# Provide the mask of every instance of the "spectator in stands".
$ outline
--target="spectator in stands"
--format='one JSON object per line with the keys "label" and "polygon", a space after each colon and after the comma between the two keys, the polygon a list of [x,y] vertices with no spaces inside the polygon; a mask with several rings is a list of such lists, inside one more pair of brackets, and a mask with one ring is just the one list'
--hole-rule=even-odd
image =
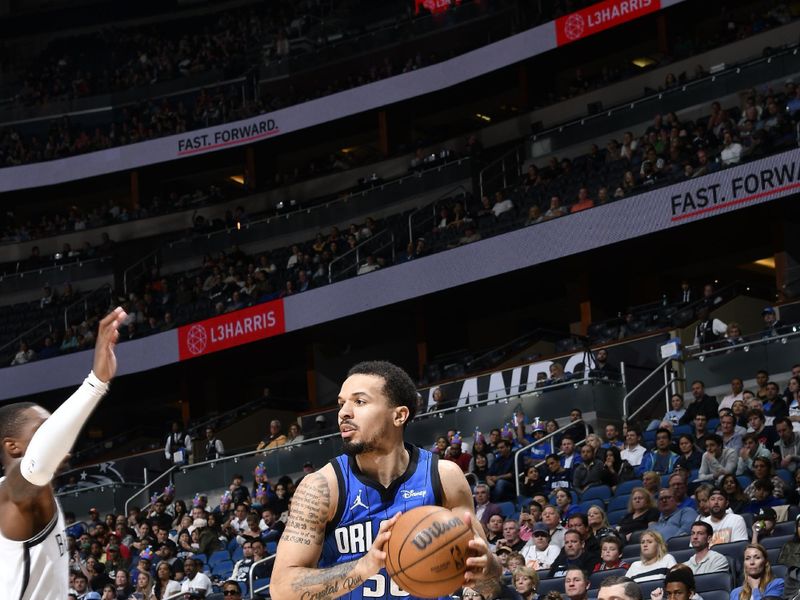
{"label": "spectator in stands", "polygon": [[492,208],[495,218],[499,218],[503,214],[513,210],[514,209],[514,205],[510,198],[504,198],[502,191],[495,192],[494,201]]}
{"label": "spectator in stands", "polygon": [[705,391],[704,383],[699,380],[695,380],[691,386],[693,401],[687,409],[685,414],[680,420],[680,424],[687,424],[692,422],[697,414],[701,413],[705,415],[708,421],[717,418],[718,414],[718,405],[715,398],[707,395]]}
{"label": "spectator in stands", "polygon": [[587,592],[590,584],[588,573],[584,570],[576,567],[572,567],[567,570],[564,581],[565,594],[569,600],[588,600],[588,596]]}
{"label": "spectator in stands", "polygon": [[729,507],[731,511],[738,514],[744,511],[745,506],[750,503],[750,498],[746,496],[742,487],[738,479],[735,475],[729,474],[724,477],[720,486],[727,496],[729,503]]}
{"label": "spectator in stands", "polygon": [[716,544],[747,540],[747,526],[741,516],[728,511],[729,504],[727,496],[721,488],[714,488],[709,495],[709,505],[710,515],[701,519],[712,527],[713,534],[709,544],[712,548]]}
{"label": "spectator in stands", "polygon": [[745,430],[740,427],[741,431],[737,431],[736,420],[731,411],[721,410],[719,431],[718,432],[723,442],[724,447],[734,450],[738,456],[738,452],[742,449],[742,436]]}
{"label": "spectator in stands", "polygon": [[[785,483],[781,477],[775,474],[771,459],[767,457],[757,457],[753,459],[752,473],[755,480],[768,480],[772,482],[773,488],[771,492],[776,498],[783,499],[785,490]],[[754,500],[755,496],[753,486],[755,482],[752,482],[745,490],[745,494],[749,497]]]}
{"label": "spectator in stands", "polygon": [[788,416],[788,406],[785,400],[780,394],[780,390],[778,384],[773,381],[769,381],[765,387],[766,395],[763,401],[763,409],[766,416],[775,418]]}
{"label": "spectator in stands", "polygon": [[180,465],[188,463],[191,454],[192,444],[191,436],[183,428],[181,423],[174,421],[171,426],[171,432],[166,441],[165,448],[165,455],[168,461],[175,465]]}
{"label": "spectator in stands", "polygon": [[468,472],[472,457],[469,453],[462,451],[462,438],[457,432],[451,439],[447,454],[446,459],[458,464],[464,473]]}
{"label": "spectator in stands", "polygon": [[489,469],[489,474],[486,478],[486,483],[491,489],[491,493],[492,501],[499,502],[510,500],[513,496],[515,492],[514,478],[514,458],[511,452],[511,443],[505,439],[500,439],[497,443],[498,454]]}
{"label": "spectator in stands", "polygon": [[682,418],[685,414],[686,410],[684,407],[683,397],[678,394],[672,394],[670,401],[671,410],[667,411],[661,421],[669,421],[675,426],[679,425]]}
{"label": "spectator in stands", "polygon": [[539,577],[535,570],[524,566],[513,571],[514,588],[523,600],[536,600],[538,597],[536,593],[539,583]]}
{"label": "spectator in stands", "polygon": [[496,546],[504,546],[511,549],[514,552],[519,552],[525,546],[526,542],[519,537],[519,530],[517,522],[513,519],[506,519],[503,523],[503,531],[502,538],[497,540]]}
{"label": "spectator in stands", "polygon": [[769,450],[759,442],[757,433],[750,432],[743,435],[743,446],[739,453],[737,464],[736,475],[744,475],[753,476],[753,462],[757,457],[767,458],[771,458],[771,454]]}
{"label": "spectator in stands", "polygon": [[[775,429],[771,425],[767,424],[767,418],[762,409],[752,407],[748,414],[748,430],[754,433],[759,443],[768,449],[773,447],[778,440],[778,435]],[[754,399],[751,404],[754,405],[761,401]]]}
{"label": "spectator in stands", "polygon": [[775,506],[783,505],[787,501],[774,497],[774,483],[769,479],[757,479],[749,485],[746,491],[749,490],[752,495],[752,501],[745,507],[744,511],[756,514],[763,509]]}
{"label": "spectator in stands", "polygon": [[534,525],[532,532],[532,536],[520,552],[526,560],[526,565],[537,570],[546,569],[550,569],[556,559],[559,555],[561,549],[556,545],[550,543],[551,536],[547,526],[542,523]]}
{"label": "spectator in stands", "polygon": [[19,365],[24,364],[31,361],[35,359],[35,352],[28,345],[25,341],[21,341],[19,345],[19,350],[15,355],[11,363],[11,366]]}
{"label": "spectator in stands", "polygon": [[784,586],[784,580],[774,576],[770,565],[766,550],[758,544],[749,544],[744,551],[743,565],[744,583],[731,591],[730,600],[760,600],[770,598],[783,598]]}
{"label": "spectator in stands", "polygon": [[545,487],[548,491],[553,492],[561,488],[569,489],[571,484],[569,473],[562,465],[558,455],[554,454],[549,454],[545,460],[547,471],[545,478]]}
{"label": "spectator in stands", "polygon": [[557,508],[551,505],[546,505],[542,510],[542,523],[549,529],[551,544],[556,545],[559,549],[563,547],[564,543],[564,533],[566,530],[561,524],[561,516]]}
{"label": "spectator in stands", "polygon": [[485,525],[493,515],[500,515],[501,511],[499,505],[490,502],[490,489],[488,485],[480,483],[475,486],[474,495],[476,517],[481,524]]}
{"label": "spectator in stands", "polygon": [[[788,381],[787,388],[783,394],[789,408],[789,418],[792,423],[800,423],[800,376],[794,375]],[[40,351],[40,358],[42,357]]]}
{"label": "spectator in stands", "polygon": [[782,322],[778,320],[774,307],[765,307],[761,313],[764,324],[764,329],[762,332],[762,338],[767,338],[776,336],[781,333],[783,326]]}
{"label": "spectator in stands", "polygon": [[701,463],[703,454],[694,444],[692,436],[688,434],[681,434],[678,439],[679,457],[675,465],[675,469],[679,468],[687,472],[699,470]]}
{"label": "spectator in stands", "polygon": [[174,580],[174,571],[172,566],[167,560],[161,560],[156,567],[156,574],[153,586],[150,592],[157,600],[161,600],[173,596],[181,591],[181,584]]}
{"label": "spectator in stands", "polygon": [[494,457],[491,453],[489,455],[481,453],[473,455],[473,460],[471,461],[470,472],[467,477],[468,481],[472,484],[478,483],[485,484],[486,478],[489,474],[489,466],[488,457]]}
{"label": "spectator in stands", "polygon": [[620,520],[617,526],[619,532],[626,540],[630,538],[631,534],[635,532],[647,529],[650,523],[657,521],[660,515],[655,506],[652,495],[643,487],[637,487],[632,490],[627,507],[628,511]]}
{"label": "spectator in stands", "polygon": [[576,514],[581,510],[577,505],[572,505],[572,496],[570,492],[567,488],[559,488],[553,493],[553,497],[561,515],[562,523],[566,525],[567,521],[572,515]]}
{"label": "spectator in stands", "polygon": [[592,572],[598,572],[616,569],[629,569],[630,563],[622,559],[623,542],[618,536],[611,534],[603,537],[600,541],[601,550],[600,555],[600,559],[594,566]]}
{"label": "spectator in stands", "polygon": [[224,456],[225,452],[224,446],[221,440],[216,437],[212,426],[207,426],[205,429],[206,442],[205,443],[205,460],[215,460]]}
{"label": "spectator in stands", "polygon": [[642,593],[639,585],[629,578],[621,576],[611,576],[602,581],[597,595],[598,600],[642,600]]}
{"label": "spectator in stands", "polygon": [[[607,515],[604,509],[597,505],[592,505],[586,512],[588,531],[588,536],[598,540],[603,535],[609,532],[611,528]],[[597,550],[599,551],[599,546],[597,546]]]}
{"label": "spectator in stands", "polygon": [[553,195],[550,200],[549,207],[542,218],[545,221],[560,217],[565,216],[567,213],[566,209],[561,205],[561,198],[557,195]]}
{"label": "spectator in stands", "polygon": [[764,539],[775,535],[775,525],[777,521],[777,516],[775,510],[770,507],[762,507],[754,516],[754,522],[752,528],[752,534],[751,543],[763,543]]}
{"label": "spectator in stands", "polygon": [[500,514],[493,514],[488,520],[485,526],[487,536],[487,540],[490,546],[490,551],[495,552],[497,542],[502,538],[504,517]]}
{"label": "spectator in stands", "polygon": [[634,562],[625,575],[637,583],[659,580],[665,577],[670,567],[674,566],[676,562],[672,555],[668,553],[664,538],[658,530],[650,529],[642,534],[640,540],[640,560]]}
{"label": "spectator in stands", "polygon": [[520,476],[520,494],[527,497],[532,497],[537,494],[545,491],[545,483],[538,469],[535,465],[529,465],[526,469]]}
{"label": "spectator in stands", "polygon": [[710,494],[714,487],[711,484],[706,483],[698,485],[695,489],[694,497],[697,506],[697,510],[699,517],[706,517],[710,515],[709,499]]}
{"label": "spectator in stands", "polygon": [[795,432],[789,417],[777,417],[774,422],[774,426],[779,437],[778,441],[773,445],[772,456],[774,467],[786,469],[793,473],[798,470],[798,463],[800,463],[800,434]]}
{"label": "spectator in stands", "polygon": [[794,598],[798,591],[800,591],[800,581],[796,569],[800,567],[800,517],[795,519],[795,530],[794,537],[792,541],[783,545],[777,563],[788,567],[788,576],[785,580],[784,598]]}
{"label": "spectator in stands", "polygon": [[270,420],[268,435],[263,438],[259,443],[256,450],[266,450],[279,447],[285,444],[287,440],[286,436],[282,431],[282,425],[280,421],[276,419]]}
{"label": "spectator in stands", "polygon": [[184,559],[185,577],[181,584],[181,591],[185,594],[194,594],[200,597],[204,597],[212,591],[212,584],[210,580],[202,571],[202,562],[194,558],[190,558]]}
{"label": "spectator in stands", "polygon": [[714,531],[710,524],[702,520],[694,523],[691,528],[690,544],[695,553],[685,563],[691,570],[694,575],[698,575],[719,572],[729,572],[729,567],[728,562],[725,556],[710,549],[710,541],[713,537]]}
{"label": "spectator in stands", "polygon": [[647,451],[640,443],[641,435],[635,428],[629,427],[625,435],[625,446],[621,453],[622,460],[627,462],[631,467],[638,468],[640,465]]}
{"label": "spectator in stands", "polygon": [[606,441],[602,444],[601,448],[608,448],[612,446],[618,448],[621,452],[624,448],[625,444],[619,437],[619,428],[614,424],[608,424],[605,428],[605,433]]}
{"label": "spectator in stands", "polygon": [[594,207],[594,202],[589,196],[589,191],[587,187],[583,186],[579,189],[577,201],[570,207],[570,212],[575,213]]}
{"label": "spectator in stands", "polygon": [[743,391],[743,383],[742,379],[738,377],[734,377],[731,381],[731,393],[725,396],[719,405],[718,410],[721,411],[724,409],[732,409],[733,403],[736,400],[741,400]]}
{"label": "spectator in stands", "polygon": [[611,485],[605,475],[604,466],[604,462],[596,458],[594,448],[587,443],[582,447],[580,452],[581,460],[573,469],[573,488],[581,494],[591,487],[598,485]]}
{"label": "spectator in stands", "polygon": [[698,519],[698,514],[694,509],[689,507],[679,508],[674,495],[670,488],[666,488],[659,491],[658,499],[660,514],[658,520],[650,528],[656,531],[665,539],[669,539],[681,535],[688,535],[691,529],[692,523]]}
{"label": "spectator in stands", "polygon": [[587,572],[591,572],[597,560],[596,555],[590,555],[585,549],[585,543],[579,532],[573,529],[568,529],[564,535],[564,546],[559,554],[554,561],[550,568],[549,577],[564,577],[569,568],[576,567]]}
{"label": "spectator in stands", "polygon": [[678,459],[678,455],[671,450],[671,434],[669,430],[664,428],[659,428],[656,433],[656,438],[655,449],[646,453],[636,470],[637,474],[641,475],[648,471],[654,471],[660,475],[671,473]]}
{"label": "spectator in stands", "polygon": [[696,510],[696,504],[694,498],[687,495],[688,490],[687,481],[687,473],[680,471],[672,474],[668,480],[668,487],[672,492],[676,501],[678,508],[690,507]]}
{"label": "spectator in stands", "polygon": [[696,415],[692,423],[692,435],[694,439],[694,446],[703,453],[706,449],[705,442],[709,434],[707,430],[708,419],[705,414],[700,413]]}
{"label": "spectator in stands", "polygon": [[723,477],[727,474],[735,474],[737,463],[737,454],[735,450],[723,446],[722,438],[715,434],[710,434],[706,439],[706,452],[704,453],[697,479],[697,481],[712,481],[718,484],[721,483]]}

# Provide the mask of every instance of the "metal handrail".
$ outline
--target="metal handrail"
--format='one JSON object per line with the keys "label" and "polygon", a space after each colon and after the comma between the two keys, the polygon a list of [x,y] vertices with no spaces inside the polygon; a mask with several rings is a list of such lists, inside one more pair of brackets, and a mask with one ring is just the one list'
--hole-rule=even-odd
{"label": "metal handrail", "polygon": [[126,268],[123,273],[123,289],[126,296],[130,293],[129,286],[129,274],[134,268],[138,267],[153,257],[160,255],[161,251],[161,247],[159,247],[144,256],[137,261],[133,263]]}
{"label": "metal handrail", "polygon": [[72,303],[64,308],[64,319],[65,331],[69,326],[69,310],[80,304],[84,304],[84,311],[88,310],[88,301],[101,292],[106,291],[111,295],[113,291],[113,288],[111,284],[105,284],[100,287],[85,295],[81,298],[76,300]]}
{"label": "metal handrail", "polygon": [[568,424],[523,447],[514,452],[514,472],[516,491],[516,495],[520,497],[520,476],[518,459],[520,454],[537,445],[553,437],[566,430],[573,428],[576,424],[581,423],[584,425],[585,431],[585,437],[589,435],[589,427],[585,420],[580,418]]}
{"label": "metal handrail", "polygon": [[133,485],[138,485],[134,482],[120,482],[116,481],[103,484],[98,484],[90,486],[73,489],[74,490],[61,491],[54,494],[57,497],[63,497],[70,496],[77,497],[78,494],[82,494],[86,492],[93,491],[99,489],[121,487]]}
{"label": "metal handrail", "polygon": [[[672,384],[678,381],[685,381],[685,378],[680,377],[673,375],[654,393],[638,408],[632,413],[625,418],[628,420],[632,420],[637,415],[654,400],[665,390],[669,388]],[[669,410],[669,404],[667,401],[667,410]]]}
{"label": "metal handrail", "polygon": [[630,397],[641,388],[656,374],[662,371],[673,359],[670,356],[661,363],[648,375],[623,397],[623,420],[628,420],[628,402]]}
{"label": "metal handrail", "polygon": [[42,328],[43,326],[48,328],[48,333],[52,332],[52,328],[47,320],[41,321],[19,335],[8,342],[0,346],[0,353],[4,352],[8,348],[14,346],[27,337],[33,332],[38,330]]}
{"label": "metal handrail", "polygon": [[329,283],[333,283],[333,267],[337,262],[341,262],[347,259],[352,259],[354,254],[355,262],[351,265],[343,268],[339,273],[345,273],[355,268],[356,269],[360,266],[361,260],[361,252],[363,247],[375,242],[388,233],[390,238],[388,242],[380,244],[377,248],[372,250],[370,254],[382,251],[387,247],[391,247],[394,261],[394,246],[395,239],[394,234],[390,229],[385,229],[366,239],[347,252],[332,260],[328,265],[328,279]]}
{"label": "metal handrail", "polygon": [[125,501],[124,506],[124,514],[127,515],[128,513],[128,508],[132,500],[140,495],[151,487],[157,482],[168,476],[175,471],[178,467],[178,465],[173,465],[163,473],[147,484],[135,493]]}
{"label": "metal handrail", "polygon": [[[521,166],[524,162],[524,156],[526,149],[526,143],[523,142],[516,145],[482,169],[479,174],[479,188],[481,196],[486,195],[485,184],[489,181],[493,181],[501,176],[503,181],[502,189],[508,188],[509,183],[509,179],[506,168],[506,161],[511,155],[515,155],[517,160],[516,171],[513,183],[521,176]],[[500,174],[493,177],[484,176],[488,171],[500,164]]]}
{"label": "metal handrail", "polygon": [[444,199],[453,196],[455,192],[461,191],[465,195],[470,192],[462,185],[460,183],[459,185],[445,192],[430,202],[418,208],[410,213],[408,219],[409,243],[414,243],[413,220],[416,215],[428,209],[432,209],[433,218],[435,221],[436,215],[436,205]]}
{"label": "metal handrail", "polygon": [[769,343],[773,343],[777,341],[786,343],[782,341],[800,336],[800,327],[796,326],[792,328],[797,330],[769,337],[761,337],[740,343],[713,349],[705,350],[701,350],[697,353],[689,356],[690,359],[696,359],[701,361],[710,356],[714,356],[720,354],[724,354],[732,350],[745,349],[755,344],[764,345]]}
{"label": "metal handrail", "polygon": [[[58,270],[63,270],[68,267],[77,266],[81,267],[86,264],[98,262],[104,262],[110,259],[109,255],[91,258],[76,258],[75,260],[63,262],[56,262],[38,267],[20,271],[20,266],[24,264],[24,261],[16,261],[17,269],[13,272],[0,272],[0,281],[13,278],[23,278],[27,275],[36,274],[42,274],[46,272]],[[10,243],[0,245],[7,245],[19,243],[20,242],[8,242]],[[45,239],[52,236],[46,236],[38,239]]]}
{"label": "metal handrail", "polygon": [[[251,565],[250,570],[248,574],[249,582],[249,596],[251,600],[253,599],[256,592],[253,588],[254,574],[255,567],[260,564],[264,563],[270,560],[274,560],[277,554],[272,554],[256,561]],[[265,587],[259,588],[258,592],[270,589],[268,583]]]}

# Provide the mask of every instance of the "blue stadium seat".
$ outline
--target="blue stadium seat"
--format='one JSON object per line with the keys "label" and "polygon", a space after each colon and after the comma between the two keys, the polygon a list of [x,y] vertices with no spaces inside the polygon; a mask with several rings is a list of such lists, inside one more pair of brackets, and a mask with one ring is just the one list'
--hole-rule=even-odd
{"label": "blue stadium seat", "polygon": [[615,491],[615,496],[620,496],[628,494],[636,487],[641,487],[643,482],[639,479],[635,479],[620,483],[617,487]]}
{"label": "blue stadium seat", "polygon": [[627,513],[627,509],[622,509],[620,510],[608,511],[607,516],[610,524],[614,525],[618,524],[621,518]]}
{"label": "blue stadium seat", "polygon": [[217,564],[224,561],[230,561],[231,557],[230,553],[226,550],[219,550],[211,554],[208,561],[209,565],[213,567]]}
{"label": "blue stadium seat", "polygon": [[590,589],[598,589],[602,581],[608,577],[615,576],[624,576],[627,570],[628,569],[610,569],[612,570],[600,571],[590,574]]}
{"label": "blue stadium seat", "polygon": [[627,511],[627,507],[630,496],[628,495],[622,495],[618,494],[609,500],[608,509],[610,511],[622,510],[623,509]]}
{"label": "blue stadium seat", "polygon": [[752,478],[746,475],[739,475],[741,476],[737,476],[737,479],[742,488],[744,489],[752,483]]}
{"label": "blue stadium seat", "polygon": [[642,598],[650,598],[651,593],[658,588],[663,588],[664,584],[664,578],[653,581],[643,582],[639,584],[640,589],[642,593]]}
{"label": "blue stadium seat", "polygon": [[266,595],[261,588],[268,586],[270,582],[270,578],[265,578],[255,579],[253,582],[253,590],[252,590],[254,594],[259,594]]}
{"label": "blue stadium seat", "polygon": [[581,501],[598,500],[604,501],[611,497],[612,493],[610,487],[603,485],[598,486],[594,486],[586,490],[581,496]]}
{"label": "blue stadium seat", "polygon": [[239,560],[243,559],[243,550],[241,546],[237,545],[236,549],[231,553],[231,560],[235,562]]}
{"label": "blue stadium seat", "polygon": [[707,430],[711,432],[712,432],[716,431],[719,426],[720,421],[719,418],[715,418],[708,421],[707,426]]}
{"label": "blue stadium seat", "polygon": [[690,537],[688,534],[683,536],[678,536],[671,538],[666,541],[668,551],[677,550],[682,550],[690,548]]}
{"label": "blue stadium seat", "polygon": [[688,424],[680,425],[673,428],[673,439],[681,435],[688,434],[692,434],[692,426]]}
{"label": "blue stadium seat", "polygon": [[707,591],[702,594],[703,600],[729,600],[731,593],[720,590],[715,590],[713,591]]}
{"label": "blue stadium seat", "polygon": [[559,577],[557,578],[549,579],[540,581],[539,586],[536,590],[540,598],[546,596],[549,591],[556,591],[563,594],[564,592],[564,577]]}
{"label": "blue stadium seat", "polygon": [[235,537],[228,543],[227,548],[227,549],[231,554],[239,545]]}
{"label": "blue stadium seat", "polygon": [[512,517],[516,511],[516,507],[513,502],[506,501],[508,502],[502,502],[498,504],[501,513],[504,517],[508,518]]}
{"label": "blue stadium seat", "polygon": [[794,484],[793,475],[789,470],[781,468],[776,471],[776,474],[791,488]]}
{"label": "blue stadium seat", "polygon": [[226,561],[221,561],[217,563],[212,566],[212,573],[218,576],[224,580],[229,578],[233,572],[234,564],[232,561],[228,560]]}
{"label": "blue stadium seat", "polygon": [[273,541],[269,542],[267,542],[265,546],[265,551],[268,556],[276,553],[277,549],[277,542]]}
{"label": "blue stadium seat", "polygon": [[774,535],[763,539],[759,541],[763,547],[767,549],[780,548],[784,545],[793,541],[794,537],[793,535]]}
{"label": "blue stadium seat", "polygon": [[640,558],[640,547],[638,543],[632,543],[628,542],[623,548],[622,554],[622,558],[627,559],[632,559],[627,562],[632,562]]}
{"label": "blue stadium seat", "polygon": [[705,597],[705,592],[715,590],[724,590],[728,592],[732,589],[731,575],[728,573],[721,572],[717,573],[712,573],[701,575],[696,575],[695,578],[696,592]]}
{"label": "blue stadium seat", "polygon": [[605,510],[605,506],[602,500],[598,499],[590,500],[581,502],[578,506],[581,513],[586,514],[592,506],[596,506],[604,510]]}
{"label": "blue stadium seat", "polygon": [[776,524],[773,535],[776,536],[783,536],[794,535],[796,529],[796,525],[794,520],[790,521],[787,521]]}
{"label": "blue stadium seat", "polygon": [[735,558],[737,561],[741,561],[743,557],[744,549],[749,542],[746,540],[744,541],[740,541],[714,545],[713,549],[721,554]]}
{"label": "blue stadium seat", "polygon": [[776,564],[772,561],[771,568],[774,576],[786,580],[788,573],[788,569],[786,565]]}
{"label": "blue stadium seat", "polygon": [[766,549],[769,562],[773,565],[776,565],[781,551],[780,547],[776,548],[770,548]]}
{"label": "blue stadium seat", "polygon": [[644,432],[642,437],[644,446],[650,448],[655,442],[656,430],[648,430]]}

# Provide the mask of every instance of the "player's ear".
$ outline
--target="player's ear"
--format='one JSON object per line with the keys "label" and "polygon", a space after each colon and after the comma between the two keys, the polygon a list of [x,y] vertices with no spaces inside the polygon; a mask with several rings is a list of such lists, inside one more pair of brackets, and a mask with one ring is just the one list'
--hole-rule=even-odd
{"label": "player's ear", "polygon": [[395,425],[400,426],[406,423],[409,417],[410,413],[409,408],[402,405],[394,408],[394,421]]}
{"label": "player's ear", "polygon": [[24,449],[20,447],[16,439],[9,437],[7,437],[2,439],[2,449],[5,454],[12,458],[21,458],[24,454]]}

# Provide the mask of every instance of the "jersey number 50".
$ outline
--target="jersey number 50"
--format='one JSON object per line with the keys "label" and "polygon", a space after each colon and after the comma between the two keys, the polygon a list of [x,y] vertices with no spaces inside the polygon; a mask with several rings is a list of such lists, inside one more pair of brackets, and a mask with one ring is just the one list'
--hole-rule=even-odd
{"label": "jersey number 50", "polygon": [[[406,597],[410,594],[403,590],[386,574],[382,573],[378,573],[365,581],[363,585],[363,592],[362,594],[364,598],[386,598],[386,582],[389,581],[389,585],[390,597]],[[370,584],[374,583],[374,587]]]}

